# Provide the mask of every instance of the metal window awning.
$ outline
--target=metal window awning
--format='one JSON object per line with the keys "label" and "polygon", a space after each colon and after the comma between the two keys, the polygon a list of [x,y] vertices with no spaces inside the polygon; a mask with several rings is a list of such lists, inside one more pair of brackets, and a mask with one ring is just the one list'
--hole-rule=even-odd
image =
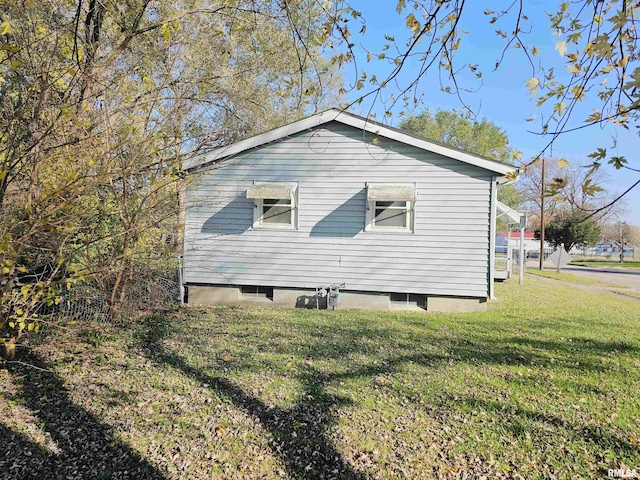
{"label": "metal window awning", "polygon": [[252,186],[247,190],[246,197],[250,199],[290,199],[298,184],[292,183],[274,183],[266,183],[256,184]]}
{"label": "metal window awning", "polygon": [[416,190],[414,184],[367,184],[367,201],[416,201]]}
{"label": "metal window awning", "polygon": [[[517,211],[498,201],[496,203],[497,217],[503,219],[507,225],[518,225],[522,227],[526,226],[526,218],[526,214]],[[524,220],[525,224],[523,225]]]}

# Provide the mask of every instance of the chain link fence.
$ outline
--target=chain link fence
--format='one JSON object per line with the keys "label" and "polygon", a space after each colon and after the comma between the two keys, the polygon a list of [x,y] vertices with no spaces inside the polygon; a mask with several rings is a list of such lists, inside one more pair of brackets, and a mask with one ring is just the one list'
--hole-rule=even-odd
{"label": "chain link fence", "polygon": [[117,317],[110,308],[108,294],[90,283],[77,285],[63,295],[59,304],[53,308],[47,308],[46,314],[53,314],[60,318],[81,321],[110,321],[134,317],[139,313],[169,306],[181,304],[181,277],[179,269],[168,271],[138,273],[129,283],[122,306],[118,312]]}

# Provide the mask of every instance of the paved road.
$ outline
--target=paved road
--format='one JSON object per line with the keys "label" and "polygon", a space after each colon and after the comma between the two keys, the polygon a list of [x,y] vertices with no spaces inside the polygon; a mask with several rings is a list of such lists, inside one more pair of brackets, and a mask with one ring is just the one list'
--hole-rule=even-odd
{"label": "paved road", "polygon": [[640,269],[621,269],[602,267],[596,268],[567,265],[569,266],[563,267],[561,271],[585,277],[604,282],[626,286],[634,289],[640,291]]}

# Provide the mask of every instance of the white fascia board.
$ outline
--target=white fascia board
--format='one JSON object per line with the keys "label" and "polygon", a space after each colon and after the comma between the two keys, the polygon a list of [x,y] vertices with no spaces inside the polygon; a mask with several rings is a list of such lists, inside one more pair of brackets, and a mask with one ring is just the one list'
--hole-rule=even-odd
{"label": "white fascia board", "polygon": [[364,118],[345,113],[336,109],[332,109],[247,139],[228,146],[219,148],[205,154],[196,156],[185,162],[183,168],[187,170],[200,166],[206,165],[240,153],[321,125],[332,121],[336,121],[358,129],[447,157],[502,175],[512,175],[518,172],[517,168],[513,166],[496,162],[409,135],[397,130],[375,123]]}

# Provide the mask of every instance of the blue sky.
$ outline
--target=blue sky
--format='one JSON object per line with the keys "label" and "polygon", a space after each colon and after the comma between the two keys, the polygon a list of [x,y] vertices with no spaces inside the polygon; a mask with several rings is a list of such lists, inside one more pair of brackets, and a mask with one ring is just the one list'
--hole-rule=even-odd
{"label": "blue sky", "polygon": [[[525,160],[539,153],[551,138],[530,133],[540,129],[539,119],[545,110],[535,108],[536,101],[531,98],[525,83],[532,75],[532,69],[521,50],[510,49],[499,69],[494,71],[495,64],[502,52],[504,41],[495,35],[494,30],[499,27],[507,31],[513,29],[513,22],[507,19],[491,26],[483,12],[489,2],[468,2],[459,26],[469,32],[463,38],[456,60],[460,66],[466,63],[479,64],[483,74],[482,83],[469,71],[461,72],[459,77],[465,87],[472,87],[476,92],[464,94],[464,99],[475,112],[500,126],[507,134],[511,145],[521,151]],[[364,36],[356,34],[359,27],[353,22],[355,50],[358,56],[357,65],[360,71],[365,70],[369,76],[374,73],[380,81],[393,69],[387,62],[376,60],[367,63],[363,45],[376,54],[386,42],[383,35],[392,35],[402,45],[408,33],[403,20],[411,10],[407,9],[400,16],[395,11],[397,0],[355,0],[350,4],[362,13],[368,25]],[[640,167],[633,154],[640,144],[637,133],[610,126],[604,128],[594,127],[562,135],[556,140],[551,151],[553,157],[566,158],[574,166],[588,163],[587,155],[599,147],[610,149],[617,138],[617,148],[609,153],[625,156],[634,168]],[[527,44],[536,46],[540,52],[539,56],[546,66],[555,66],[557,72],[566,72],[563,60],[555,49],[558,39],[548,27],[549,23],[546,13],[557,7],[558,2],[549,0],[530,0],[525,3],[533,31],[523,39]],[[417,112],[426,106],[433,110],[458,108],[462,106],[457,96],[441,92],[437,69],[433,69],[421,81],[416,93],[421,99]],[[611,167],[605,167],[610,179],[608,189],[612,192],[622,193],[640,178],[640,174],[625,170],[617,171]],[[640,186],[625,196],[628,210],[625,220],[640,226]],[[384,117],[383,103],[365,101],[362,105],[352,107],[351,112],[366,115],[371,107],[379,121]],[[418,66],[417,59],[407,64],[398,79],[402,85],[416,77]],[[576,113],[572,124],[576,125],[593,110],[593,106],[585,102]],[[395,116],[385,121],[392,125],[397,124],[400,119],[397,115],[404,107],[400,101],[394,111]],[[363,90],[349,92],[348,99],[353,100],[369,90],[366,86]],[[353,80],[353,68],[347,68],[345,76],[346,81]],[[538,118],[531,122],[525,121],[533,113]],[[384,90],[392,94],[394,87]]]}

